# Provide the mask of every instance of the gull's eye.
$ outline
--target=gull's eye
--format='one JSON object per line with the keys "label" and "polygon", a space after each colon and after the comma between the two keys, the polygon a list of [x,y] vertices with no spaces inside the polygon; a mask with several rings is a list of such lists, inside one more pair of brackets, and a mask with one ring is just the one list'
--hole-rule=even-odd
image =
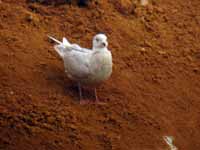
{"label": "gull's eye", "polygon": [[97,37],[96,40],[98,43],[100,41]]}

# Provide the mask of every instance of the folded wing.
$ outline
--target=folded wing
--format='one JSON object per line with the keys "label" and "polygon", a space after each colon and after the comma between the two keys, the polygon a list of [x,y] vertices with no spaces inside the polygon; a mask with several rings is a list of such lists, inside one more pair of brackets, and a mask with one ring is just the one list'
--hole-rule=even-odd
{"label": "folded wing", "polygon": [[87,78],[91,73],[90,68],[90,64],[91,52],[89,53],[85,53],[77,51],[70,51],[66,53],[65,54],[63,60],[64,60],[64,64],[66,73],[70,76],[68,77],[72,76],[70,77],[76,79],[80,79]]}
{"label": "folded wing", "polygon": [[72,44],[65,38],[64,37],[62,42],[61,42],[54,38],[50,36],[48,37],[57,43],[59,44],[54,46],[54,47],[57,52],[63,60],[64,61],[65,71],[68,75],[70,78],[79,79],[87,78],[90,74],[90,60],[92,52],[92,51],[93,50],[80,47],[78,44]]}

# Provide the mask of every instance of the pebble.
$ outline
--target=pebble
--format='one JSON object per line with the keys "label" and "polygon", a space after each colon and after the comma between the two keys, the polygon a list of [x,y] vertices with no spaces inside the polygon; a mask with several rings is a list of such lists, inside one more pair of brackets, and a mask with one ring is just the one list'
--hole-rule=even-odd
{"label": "pebble", "polygon": [[147,50],[146,49],[142,47],[140,50],[141,53],[143,54],[147,52]]}
{"label": "pebble", "polygon": [[11,93],[9,94],[14,95],[14,92],[12,91],[9,92]]}
{"label": "pebble", "polygon": [[140,0],[140,4],[143,6],[149,5],[147,4],[149,3],[148,0]]}
{"label": "pebble", "polygon": [[192,70],[196,73],[199,73],[200,71],[200,69],[197,67],[196,67]]}
{"label": "pebble", "polygon": [[190,56],[187,56],[188,61],[192,62],[193,60],[194,59]]}
{"label": "pebble", "polygon": [[158,54],[163,55],[167,54],[167,52],[163,51],[158,51]]}

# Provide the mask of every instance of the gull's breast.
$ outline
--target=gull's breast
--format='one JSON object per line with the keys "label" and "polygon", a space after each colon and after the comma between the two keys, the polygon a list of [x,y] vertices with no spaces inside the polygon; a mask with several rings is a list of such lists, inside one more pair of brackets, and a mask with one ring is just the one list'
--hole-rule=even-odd
{"label": "gull's breast", "polygon": [[99,83],[109,78],[112,72],[112,57],[110,53],[109,51],[109,53],[105,53],[99,54],[94,58],[94,62],[92,62],[92,68],[91,66],[92,71],[91,78],[90,77],[91,81],[91,82],[98,83]]}

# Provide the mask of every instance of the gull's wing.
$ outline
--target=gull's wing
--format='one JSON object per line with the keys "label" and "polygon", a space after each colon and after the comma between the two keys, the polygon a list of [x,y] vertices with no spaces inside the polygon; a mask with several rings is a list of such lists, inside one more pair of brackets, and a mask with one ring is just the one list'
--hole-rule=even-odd
{"label": "gull's wing", "polygon": [[64,56],[63,61],[64,59],[64,64],[66,73],[73,78],[77,79],[81,79],[86,78],[91,74],[90,71],[90,62],[91,54],[93,53],[84,53],[77,51],[71,51],[67,52]]}
{"label": "gull's wing", "polygon": [[62,42],[58,40],[51,36],[47,35],[49,38],[50,39],[59,44],[64,44]]}
{"label": "gull's wing", "polygon": [[65,53],[67,52],[65,51],[72,51],[72,50],[81,52],[86,53],[90,53],[91,51],[91,49],[88,49],[80,47],[78,44],[73,44],[69,43],[69,41],[65,38],[63,38],[63,42],[60,41],[51,36],[48,36],[49,38],[59,44],[54,46],[54,47],[58,54],[63,58]]}
{"label": "gull's wing", "polygon": [[52,40],[59,44],[54,46],[54,47],[63,60],[64,61],[65,71],[71,79],[72,78],[73,78],[77,80],[86,78],[91,74],[90,71],[90,60],[92,53],[92,51],[93,50],[80,47],[78,44],[70,44],[66,38],[63,38],[63,42],[60,41],[50,36],[47,36]]}
{"label": "gull's wing", "polygon": [[80,47],[78,44],[72,44],[70,48],[72,49],[70,50],[74,50],[87,53],[89,52],[89,53],[93,50],[89,49]]}

